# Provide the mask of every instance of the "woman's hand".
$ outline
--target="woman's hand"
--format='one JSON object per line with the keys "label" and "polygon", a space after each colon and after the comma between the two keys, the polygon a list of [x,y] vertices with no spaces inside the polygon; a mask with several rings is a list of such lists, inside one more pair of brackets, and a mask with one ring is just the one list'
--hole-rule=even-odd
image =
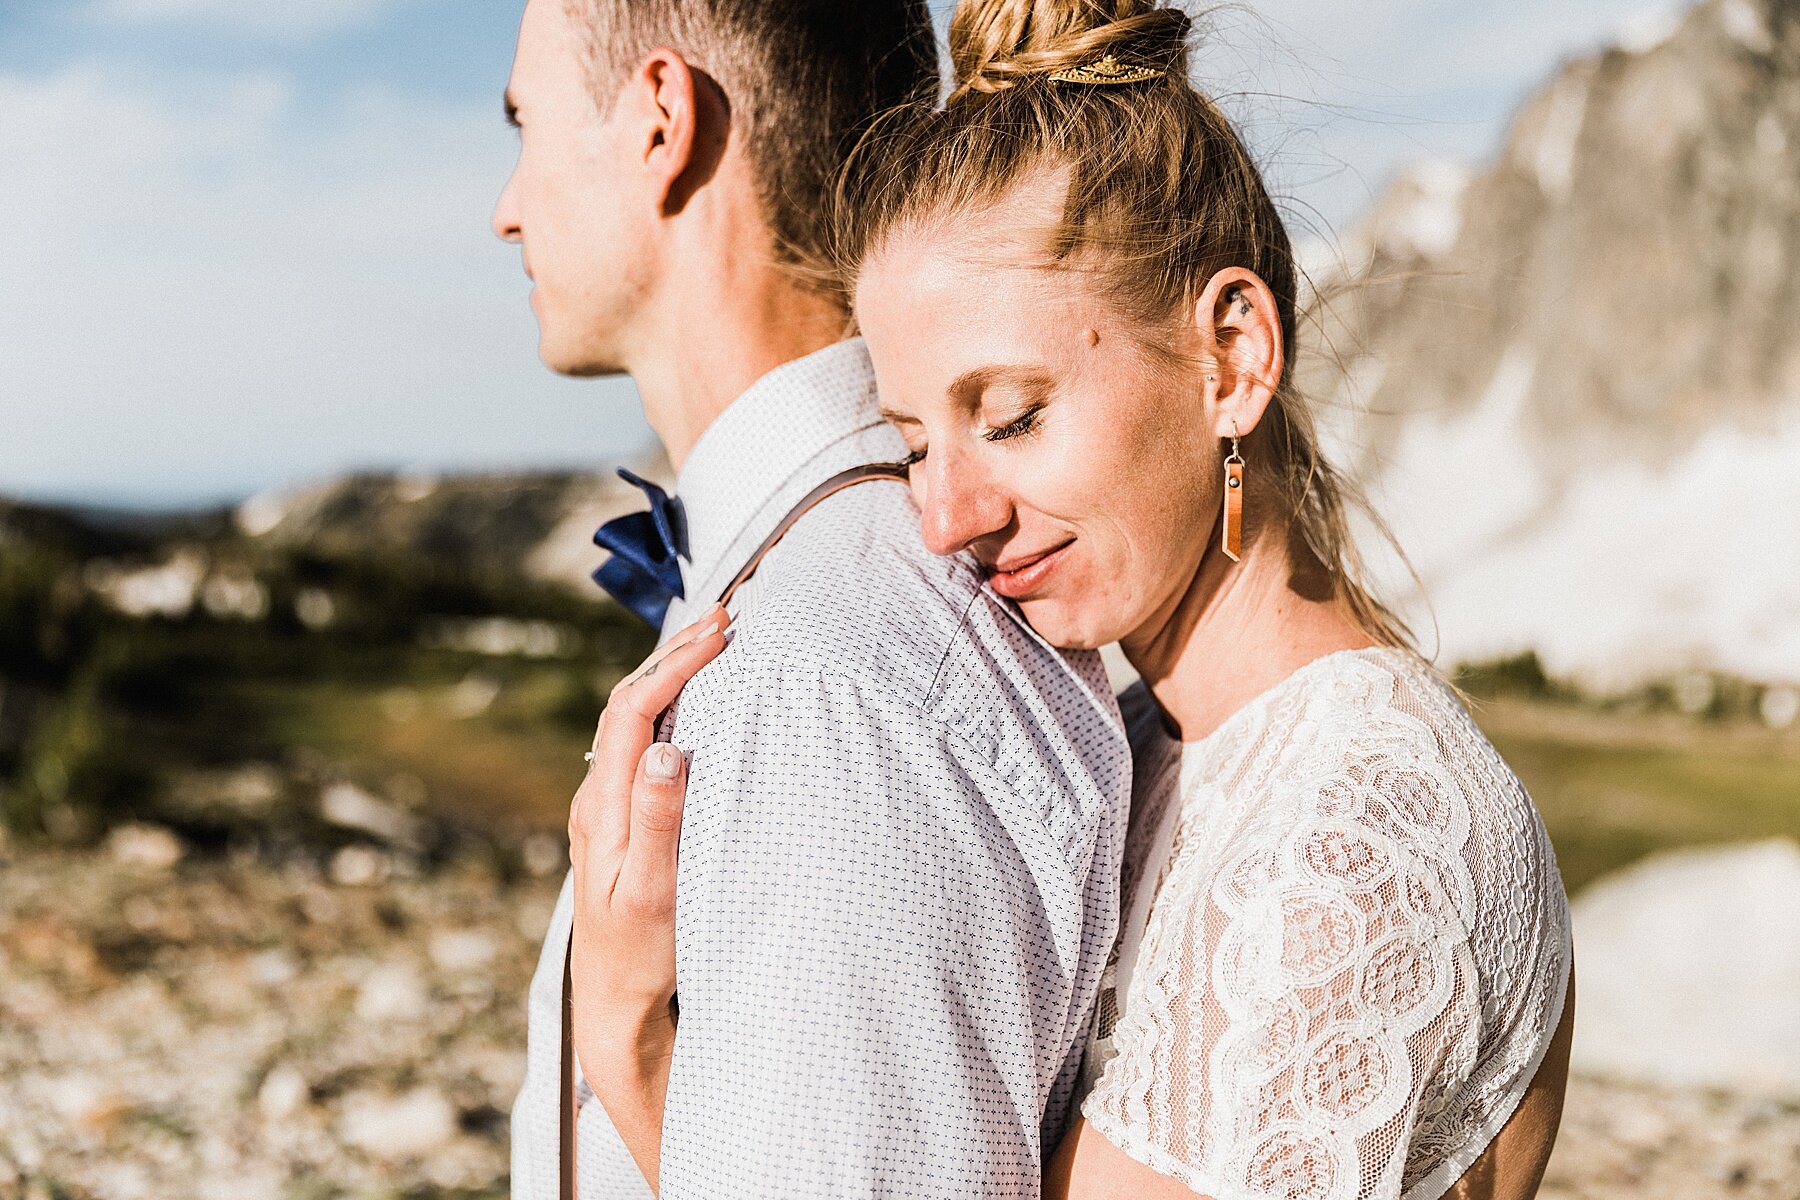
{"label": "woman's hand", "polygon": [[574,914],[571,956],[574,1043],[583,1073],[654,1190],[658,1181],[663,1106],[676,1025],[674,938],[676,859],[686,781],[685,760],[676,746],[655,742],[656,722],[691,678],[723,649],[729,616],[721,606],[676,636],[612,692],[596,733],[590,769],[572,803],[569,827],[574,883]]}

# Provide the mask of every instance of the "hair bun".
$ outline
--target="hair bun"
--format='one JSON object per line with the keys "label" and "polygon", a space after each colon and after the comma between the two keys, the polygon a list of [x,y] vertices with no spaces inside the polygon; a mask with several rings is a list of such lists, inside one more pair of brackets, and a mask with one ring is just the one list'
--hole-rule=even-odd
{"label": "hair bun", "polygon": [[1145,0],[962,0],[953,13],[948,36],[956,86],[951,99],[971,94],[1004,91],[1024,79],[1083,67],[1109,55],[1124,63],[1185,77],[1187,41],[1192,22],[1184,11]]}

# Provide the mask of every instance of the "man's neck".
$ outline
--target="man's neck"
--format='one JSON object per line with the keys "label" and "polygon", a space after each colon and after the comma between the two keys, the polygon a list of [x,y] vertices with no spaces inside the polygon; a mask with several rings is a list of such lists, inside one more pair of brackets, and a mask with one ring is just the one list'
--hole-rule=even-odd
{"label": "man's neck", "polygon": [[648,421],[662,443],[673,467],[678,471],[701,435],[732,402],[769,371],[842,340],[849,333],[849,315],[830,297],[799,287],[777,266],[733,270],[730,263],[712,264],[703,274],[683,274],[660,310],[656,335],[646,339],[652,348],[630,366]]}

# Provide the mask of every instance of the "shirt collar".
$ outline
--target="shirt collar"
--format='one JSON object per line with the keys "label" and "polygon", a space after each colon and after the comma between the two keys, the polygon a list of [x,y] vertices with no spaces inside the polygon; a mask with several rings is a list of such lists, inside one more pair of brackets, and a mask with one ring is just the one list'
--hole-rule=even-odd
{"label": "shirt collar", "polygon": [[676,476],[676,489],[686,516],[690,560],[681,565],[689,603],[706,604],[748,555],[787,512],[784,504],[842,468],[841,455],[827,454],[836,444],[880,424],[873,369],[862,338],[851,338],[782,365],[762,376],[706,428]]}

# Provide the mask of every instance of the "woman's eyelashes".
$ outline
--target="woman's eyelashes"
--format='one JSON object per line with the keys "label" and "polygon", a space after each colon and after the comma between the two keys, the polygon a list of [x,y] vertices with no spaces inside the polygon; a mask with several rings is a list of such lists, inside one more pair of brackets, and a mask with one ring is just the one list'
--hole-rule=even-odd
{"label": "woman's eyelashes", "polygon": [[1041,412],[1041,406],[1034,406],[1026,410],[1018,417],[1004,426],[990,429],[983,434],[984,439],[994,443],[1030,434],[1036,430]]}
{"label": "woman's eyelashes", "polygon": [[[986,429],[981,434],[982,439],[989,442],[1000,442],[1034,433],[1038,427],[1043,406],[1033,406],[1006,425]],[[924,461],[928,447],[920,447],[909,452],[901,461],[901,466],[910,467]]]}

